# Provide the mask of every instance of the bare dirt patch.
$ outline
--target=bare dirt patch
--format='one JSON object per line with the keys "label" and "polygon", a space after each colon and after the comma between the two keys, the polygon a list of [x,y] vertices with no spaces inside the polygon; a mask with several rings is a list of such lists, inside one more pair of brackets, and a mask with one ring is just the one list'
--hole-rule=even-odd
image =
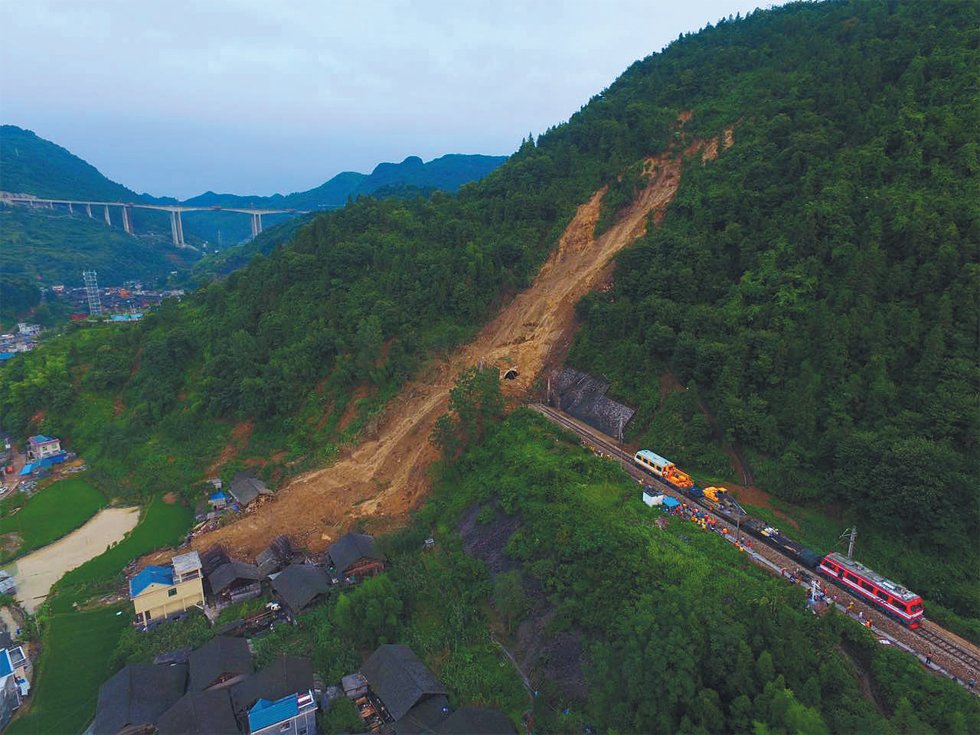
{"label": "bare dirt patch", "polygon": [[210,477],[218,473],[223,466],[235,458],[239,452],[243,450],[247,445],[254,427],[254,423],[249,421],[244,421],[235,425],[231,433],[230,439],[217,458],[208,469],[207,476]]}
{"label": "bare dirt patch", "polygon": [[16,599],[28,613],[32,613],[46,597],[52,585],[66,573],[102,553],[113,543],[119,541],[136,526],[139,518],[139,508],[108,508],[101,511],[81,527],[61,539],[18,560],[5,569],[16,579]]}
{"label": "bare dirt patch", "polygon": [[363,443],[347,451],[335,464],[300,476],[280,490],[275,501],[236,522],[195,539],[194,548],[205,548],[220,542],[232,553],[250,557],[267,546],[275,536],[285,533],[314,552],[324,549],[327,539],[339,536],[357,519],[376,517],[402,518],[421,501],[429,485],[428,469],[438,454],[428,440],[437,418],[448,409],[449,391],[462,370],[477,363],[500,364],[508,360],[520,369],[519,379],[503,383],[504,394],[512,400],[527,396],[550,356],[566,347],[575,332],[574,304],[601,283],[606,268],[616,254],[645,234],[651,217],[655,222],[662,218],[679,185],[684,156],[694,156],[706,144],[695,141],[681,155],[672,150],[646,161],[647,184],[621,218],[598,239],[593,237],[604,189],[582,204],[531,286],[516,296],[473,340],[427,370],[425,376],[407,384],[378,420],[366,429]]}
{"label": "bare dirt patch", "polygon": [[14,553],[20,548],[23,543],[23,538],[14,532],[4,534],[0,535],[0,550],[6,555]]}
{"label": "bare dirt patch", "polygon": [[793,518],[775,507],[772,502],[772,496],[765,491],[753,485],[749,486],[726,483],[725,487],[731,491],[737,501],[741,503],[764,508],[771,510],[779,521],[799,530],[799,523]]}
{"label": "bare dirt patch", "polygon": [[358,416],[359,405],[360,401],[371,396],[372,390],[366,385],[361,385],[356,389],[339,420],[336,429],[337,433],[343,432],[352,422]]}
{"label": "bare dirt patch", "polygon": [[164,494],[162,499],[164,503],[172,505],[178,501],[178,497],[175,493],[171,491]]}

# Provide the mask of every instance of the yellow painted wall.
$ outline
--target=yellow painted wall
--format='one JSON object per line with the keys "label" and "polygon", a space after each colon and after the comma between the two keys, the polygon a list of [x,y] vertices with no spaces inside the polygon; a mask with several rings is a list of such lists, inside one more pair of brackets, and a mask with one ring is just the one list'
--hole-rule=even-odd
{"label": "yellow painted wall", "polygon": [[[149,612],[151,621],[160,618],[197,606],[204,606],[203,580],[199,577],[170,586],[151,584],[132,600],[138,619],[144,612]],[[169,591],[175,589],[176,595],[170,596]]]}

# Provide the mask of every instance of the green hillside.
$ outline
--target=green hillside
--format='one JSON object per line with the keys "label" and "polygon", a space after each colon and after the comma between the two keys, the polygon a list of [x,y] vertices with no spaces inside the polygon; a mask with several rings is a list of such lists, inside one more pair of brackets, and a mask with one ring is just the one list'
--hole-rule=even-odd
{"label": "green hillside", "polygon": [[0,190],[15,193],[25,193],[44,198],[62,198],[87,199],[99,201],[135,201],[139,196],[124,186],[108,179],[93,166],[55,143],[41,138],[31,131],[11,125],[1,125],[0,130]]}
{"label": "green hillside", "polygon": [[[0,376],[0,420],[13,430],[39,429],[71,437],[99,470],[129,494],[187,487],[219,452],[234,421],[255,424],[240,457],[275,458],[265,472],[295,471],[328,460],[431,357],[468,339],[513,292],[529,283],[578,205],[609,183],[604,223],[632,196],[630,168],[672,141],[679,112],[693,112],[684,133],[711,137],[733,125],[736,144],[711,166],[691,167],[662,225],[620,259],[613,293],[591,296],[579,308],[586,327],[572,351],[573,363],[610,376],[614,392],[640,407],[634,435],[697,468],[703,452],[719,454],[705,420],[686,403],[700,395],[716,415],[721,438],[742,444],[762,486],[793,499],[858,517],[864,538],[892,551],[880,554],[880,568],[965,615],[977,616],[977,545],[976,486],[976,205],[976,4],[969,2],[888,4],[868,1],[791,5],[688,35],[631,68],[576,115],[520,149],[507,163],[455,196],[360,201],[301,226],[288,243],[142,322],[138,331],[91,330],[12,363]],[[672,418],[659,412],[661,374],[667,367],[692,388]],[[354,421],[340,421],[354,397],[361,401]]]}

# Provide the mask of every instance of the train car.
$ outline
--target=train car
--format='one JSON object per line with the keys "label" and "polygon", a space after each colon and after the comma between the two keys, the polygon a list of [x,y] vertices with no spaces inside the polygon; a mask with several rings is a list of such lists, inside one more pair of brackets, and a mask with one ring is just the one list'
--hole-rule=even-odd
{"label": "train car", "polygon": [[767,545],[784,554],[808,568],[817,569],[822,559],[822,555],[806,547],[783,533],[779,530],[754,517],[749,517],[741,522],[741,528]]}
{"label": "train car", "polygon": [[681,491],[687,491],[694,487],[693,479],[674,465],[671,461],[664,458],[649,450],[642,449],[635,454],[634,461],[637,465]]}
{"label": "train car", "polygon": [[911,629],[918,628],[924,614],[922,597],[883,577],[861,564],[850,559],[840,553],[830,553],[820,562],[819,571],[860,598],[877,606],[890,616],[898,620]]}

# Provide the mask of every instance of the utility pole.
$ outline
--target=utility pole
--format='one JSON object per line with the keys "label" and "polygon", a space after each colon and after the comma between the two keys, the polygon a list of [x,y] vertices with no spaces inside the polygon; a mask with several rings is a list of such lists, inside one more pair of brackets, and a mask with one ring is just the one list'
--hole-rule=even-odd
{"label": "utility pole", "polygon": [[848,559],[852,559],[857,532],[856,525],[848,529],[845,529],[839,538],[838,543],[843,540],[848,535],[849,539],[847,555]]}

